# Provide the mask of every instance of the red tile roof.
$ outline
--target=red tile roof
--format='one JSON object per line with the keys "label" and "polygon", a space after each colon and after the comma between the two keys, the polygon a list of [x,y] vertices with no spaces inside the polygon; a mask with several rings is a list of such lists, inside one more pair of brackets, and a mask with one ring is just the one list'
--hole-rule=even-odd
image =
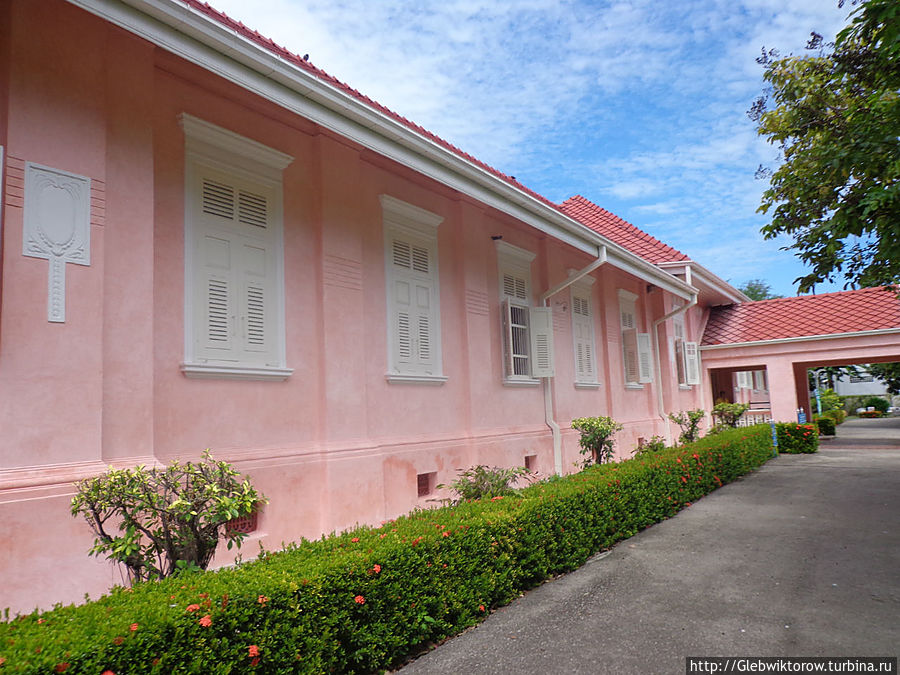
{"label": "red tile roof", "polygon": [[561,206],[562,212],[651,263],[673,262],[690,260],[688,256],[667,245],[623,219],[598,206],[582,196],[578,195],[566,200]]}
{"label": "red tile roof", "polygon": [[494,176],[524,192],[552,209],[561,210],[558,205],[536,192],[528,188],[512,177],[501,172],[404,117],[400,115],[318,68],[304,58],[292,52],[220,11],[199,0],[179,0],[186,6],[202,14],[275,55],[312,75],[321,81],[339,90],[374,110],[399,123],[416,133]]}
{"label": "red tile roof", "polygon": [[867,288],[859,290],[759,301],[712,308],[701,345],[715,345],[856,332],[894,328],[900,328],[900,300],[895,293],[883,288]]}

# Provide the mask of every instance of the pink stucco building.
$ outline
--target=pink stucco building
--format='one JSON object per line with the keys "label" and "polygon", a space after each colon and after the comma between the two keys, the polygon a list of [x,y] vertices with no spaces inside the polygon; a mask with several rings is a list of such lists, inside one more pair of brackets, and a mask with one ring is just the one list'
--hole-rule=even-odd
{"label": "pink stucco building", "polygon": [[642,438],[675,436],[666,412],[712,406],[713,390],[699,350],[710,308],[747,299],[696,262],[579,196],[556,205],[195,0],[7,0],[0,4],[0,246],[0,576],[0,606],[20,611],[98,593],[122,579],[114,567],[85,555],[92,542],[86,525],[68,515],[74,481],[108,468],[198,457],[204,448],[237,465],[270,499],[244,551],[380,520],[433,503],[437,485],[473,464],[526,465],[544,474],[571,471],[579,457],[573,417],[606,414],[624,424],[617,447],[626,456]]}

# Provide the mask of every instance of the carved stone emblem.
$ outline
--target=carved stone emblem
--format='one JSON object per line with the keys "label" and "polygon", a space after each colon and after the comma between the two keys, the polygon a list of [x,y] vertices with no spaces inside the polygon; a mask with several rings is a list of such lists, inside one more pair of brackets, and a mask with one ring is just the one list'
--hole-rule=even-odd
{"label": "carved stone emblem", "polygon": [[23,255],[49,260],[48,295],[48,322],[65,322],[65,263],[90,265],[90,178],[26,162],[24,216]]}

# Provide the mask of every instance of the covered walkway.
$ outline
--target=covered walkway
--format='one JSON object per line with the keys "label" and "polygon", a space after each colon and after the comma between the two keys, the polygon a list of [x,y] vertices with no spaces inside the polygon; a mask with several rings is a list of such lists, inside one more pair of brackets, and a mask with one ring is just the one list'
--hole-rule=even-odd
{"label": "covered walkway", "polygon": [[[705,383],[714,400],[722,395],[722,381],[732,382],[734,372],[765,371],[766,391],[772,418],[778,421],[795,420],[799,407],[808,414],[811,410],[806,373],[809,368],[900,361],[900,300],[894,292],[879,287],[859,290],[744,303],[713,308],[705,328],[700,349]],[[726,392],[726,398],[738,400],[731,392]]]}

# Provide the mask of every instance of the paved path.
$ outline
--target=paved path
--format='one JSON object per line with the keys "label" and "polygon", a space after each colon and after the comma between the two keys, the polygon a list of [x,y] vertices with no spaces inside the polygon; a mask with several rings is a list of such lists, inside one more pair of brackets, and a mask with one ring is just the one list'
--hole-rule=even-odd
{"label": "paved path", "polygon": [[838,427],[838,438],[825,443],[817,455],[781,455],[758,471],[711,494],[674,517],[647,530],[592,559],[582,569],[541,586],[491,615],[483,624],[450,641],[402,669],[402,675],[448,674],[685,673],[685,656],[897,656],[900,651],[900,418],[852,421]]}

